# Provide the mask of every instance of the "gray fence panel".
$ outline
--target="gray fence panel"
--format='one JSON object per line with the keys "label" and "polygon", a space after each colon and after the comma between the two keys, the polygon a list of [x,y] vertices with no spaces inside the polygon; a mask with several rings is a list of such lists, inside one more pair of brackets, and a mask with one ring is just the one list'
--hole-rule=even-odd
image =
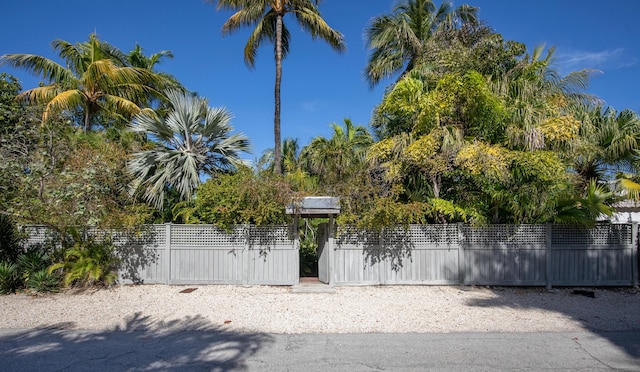
{"label": "gray fence panel", "polygon": [[446,284],[459,284],[458,256],[459,244],[457,225],[411,225],[408,230],[401,228],[392,232],[387,231],[382,236],[383,251],[388,252],[384,257],[381,278],[384,284],[429,284],[433,285]]}
{"label": "gray fence panel", "polygon": [[243,280],[243,248],[230,246],[218,246],[214,247],[179,247],[171,248],[171,283],[176,284],[196,284],[200,283],[221,284],[242,284]]}
{"label": "gray fence panel", "polygon": [[211,225],[170,225],[170,277],[169,282],[173,284],[243,284],[243,270],[245,263],[244,251],[246,246],[247,232],[244,227],[238,227],[229,232]]}
{"label": "gray fence panel", "polygon": [[100,229],[92,226],[81,231],[85,238],[91,238],[97,241],[110,240],[115,247],[115,254],[119,262],[118,279],[120,283],[151,284],[157,284],[166,283],[167,279],[166,270],[160,265],[163,261],[160,257],[165,255],[164,249],[165,243],[163,226],[153,225],[130,229]]}
{"label": "gray fence panel", "polygon": [[319,225],[318,230],[317,241],[318,245],[317,249],[318,259],[318,278],[320,282],[325,283],[330,283],[330,254],[328,245],[329,223],[323,223]]}
{"label": "gray fence panel", "polygon": [[465,284],[486,285],[546,285],[546,230],[545,225],[491,225],[479,227],[464,226],[462,244],[464,249],[465,271]]}
{"label": "gray fence panel", "polygon": [[344,284],[353,285],[372,285],[381,284],[380,275],[381,256],[382,252],[380,248],[380,238],[378,234],[374,233],[364,233],[348,228],[342,228],[335,241],[334,266],[329,269],[334,273],[332,285],[340,285]]}
{"label": "gray fence panel", "polygon": [[631,252],[623,249],[615,250],[611,249],[603,250],[564,247],[562,248],[554,249],[552,253],[552,285],[595,285],[599,286],[612,285],[632,285],[631,275],[632,271]]}
{"label": "gray fence panel", "polygon": [[479,285],[545,285],[546,256],[544,248],[538,249],[498,249],[486,250],[469,248],[465,250],[466,274],[465,272],[466,284]]}
{"label": "gray fence panel", "polygon": [[162,225],[152,225],[129,231],[125,230],[114,230],[108,231],[106,235],[102,232],[92,231],[96,235],[109,236],[116,247],[116,252],[119,259],[120,270],[119,274],[121,282],[130,283],[146,283],[151,284],[162,283],[166,283],[168,277],[166,271],[162,265],[165,260],[165,227]]}
{"label": "gray fence panel", "polygon": [[289,226],[281,226],[265,227],[251,226],[248,241],[248,249],[246,253],[248,257],[248,284],[279,285],[293,285],[298,284],[299,276],[299,252],[294,246],[292,238],[292,232]]}
{"label": "gray fence panel", "polygon": [[[341,228],[331,251],[332,257],[327,274],[332,285],[421,284],[532,285],[600,286],[637,285],[637,224],[600,225],[588,230],[556,225],[497,225],[478,227],[451,225],[411,226],[409,230],[400,229],[383,233],[359,232],[354,229]],[[110,236],[116,246],[121,265],[120,278],[125,282],[185,284],[197,283],[295,285],[299,279],[299,256],[288,226],[268,227],[240,226],[229,232],[207,225],[150,225],[134,231],[100,231],[93,229],[88,232],[98,238]],[[44,226],[24,226],[29,237],[26,245],[44,243],[53,234]]]}
{"label": "gray fence panel", "polygon": [[400,266],[386,262],[384,266],[384,284],[430,284],[434,285],[445,284],[459,284],[457,247],[455,250],[441,250],[417,249],[412,252],[410,257],[404,260]]}
{"label": "gray fence panel", "polygon": [[248,284],[281,285],[295,285],[298,281],[298,275],[295,275],[294,271],[297,270],[297,256],[292,254],[298,252],[292,249],[282,249],[277,248],[269,250],[267,253],[255,249],[249,250],[249,269]]}
{"label": "gray fence panel", "polygon": [[25,247],[38,244],[43,244],[55,233],[51,229],[45,226],[41,225],[29,225],[22,227],[22,231],[26,236],[24,243]]}
{"label": "gray fence panel", "polygon": [[600,286],[633,285],[633,261],[635,248],[631,224],[603,224],[588,230],[580,230],[562,226],[553,226],[552,233],[551,258],[551,275],[553,285],[593,285]]}
{"label": "gray fence panel", "polygon": [[139,277],[143,283],[150,284],[162,284],[167,282],[169,275],[166,271],[163,265],[167,258],[165,250],[154,248],[145,248],[147,256],[157,257],[158,258],[150,262],[144,267],[140,269]]}
{"label": "gray fence panel", "polygon": [[335,250],[335,265],[331,269],[334,273],[335,280],[331,284],[338,285],[346,284],[353,285],[374,285],[381,284],[380,277],[380,263],[376,261],[370,261],[363,253],[362,249],[341,247]]}

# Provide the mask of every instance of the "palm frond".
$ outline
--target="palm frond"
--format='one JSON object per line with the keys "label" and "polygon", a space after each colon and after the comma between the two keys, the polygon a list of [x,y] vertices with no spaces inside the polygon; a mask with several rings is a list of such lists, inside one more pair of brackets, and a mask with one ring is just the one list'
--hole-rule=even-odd
{"label": "palm frond", "polygon": [[22,101],[27,102],[32,102],[38,104],[46,104],[58,94],[63,91],[59,86],[54,84],[44,86],[26,90],[18,94],[17,98]]}
{"label": "palm frond", "polygon": [[315,6],[308,6],[298,9],[294,13],[299,23],[303,29],[310,33],[313,39],[320,38],[327,42],[336,52],[344,52],[346,49],[344,37],[341,33],[331,28],[326,22],[319,11]]}
{"label": "palm frond", "polygon": [[74,74],[70,70],[47,58],[41,56],[30,54],[7,54],[0,57],[0,65],[9,65],[12,67],[25,69],[34,75],[39,76],[48,81],[55,82],[64,82],[75,78]]}
{"label": "palm frond", "polygon": [[49,116],[53,113],[58,113],[64,111],[70,110],[84,104],[86,102],[86,98],[81,91],[77,90],[67,90],[58,94],[49,101],[46,106],[43,115],[43,122],[46,122]]}
{"label": "palm frond", "polygon": [[142,112],[134,117],[130,130],[137,133],[143,133],[151,140],[155,142],[155,148],[134,154],[128,165],[129,172],[134,178],[133,187],[142,189],[143,198],[160,210],[163,205],[165,189],[169,187],[175,189],[180,195],[181,200],[190,200],[201,181],[203,174],[213,175],[220,170],[232,170],[242,162],[238,153],[250,151],[249,139],[242,133],[230,135],[233,129],[230,123],[231,114],[224,109],[208,107],[206,100],[180,91],[168,91],[167,97],[172,109],[166,118]]}
{"label": "palm frond", "polygon": [[404,74],[416,67],[426,45],[440,29],[451,30],[461,27],[466,24],[478,24],[477,13],[478,9],[467,5],[455,8],[450,1],[443,1],[437,9],[431,0],[401,0],[392,13],[379,16],[373,19],[365,31],[366,46],[371,50],[365,70],[365,77],[372,88],[383,79],[398,73]]}

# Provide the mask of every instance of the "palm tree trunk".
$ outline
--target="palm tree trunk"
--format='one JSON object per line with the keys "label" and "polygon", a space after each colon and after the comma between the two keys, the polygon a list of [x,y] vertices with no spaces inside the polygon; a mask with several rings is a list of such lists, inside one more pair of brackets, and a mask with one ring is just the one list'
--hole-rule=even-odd
{"label": "palm tree trunk", "polygon": [[[274,148],[274,173],[280,175],[282,170],[281,163],[281,130],[280,126],[281,118],[281,89],[282,67],[282,30],[283,18],[282,14],[278,14],[277,18],[276,27],[276,67],[275,90],[274,95],[275,101],[274,124],[274,139],[275,143]],[[278,9],[282,9],[282,0],[278,0]]]}
{"label": "palm tree trunk", "polygon": [[441,180],[439,175],[436,175],[431,177],[433,192],[434,198],[440,198],[441,184]]}
{"label": "palm tree trunk", "polygon": [[91,107],[89,106],[85,107],[84,120],[83,126],[84,132],[87,132],[91,130],[91,112],[90,114]]}

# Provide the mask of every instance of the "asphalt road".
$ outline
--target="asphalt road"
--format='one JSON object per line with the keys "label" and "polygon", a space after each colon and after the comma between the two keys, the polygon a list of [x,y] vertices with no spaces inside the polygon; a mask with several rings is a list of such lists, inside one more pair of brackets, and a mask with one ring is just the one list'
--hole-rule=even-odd
{"label": "asphalt road", "polygon": [[441,371],[588,370],[640,370],[640,331],[617,332],[519,333],[394,334],[253,334],[226,332],[215,330],[155,330],[90,332],[55,329],[21,330],[0,330],[0,371],[118,371],[139,370],[152,371],[181,370],[234,371],[238,370],[259,371],[419,371],[437,370]]}

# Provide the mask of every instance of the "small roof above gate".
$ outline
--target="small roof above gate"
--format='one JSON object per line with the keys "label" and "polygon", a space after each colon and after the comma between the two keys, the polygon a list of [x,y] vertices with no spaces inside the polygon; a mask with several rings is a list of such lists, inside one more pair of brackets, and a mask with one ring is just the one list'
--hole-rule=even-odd
{"label": "small roof above gate", "polygon": [[314,196],[312,197],[305,197],[300,201],[295,202],[286,207],[286,212],[287,214],[305,218],[328,218],[340,214],[339,197]]}

